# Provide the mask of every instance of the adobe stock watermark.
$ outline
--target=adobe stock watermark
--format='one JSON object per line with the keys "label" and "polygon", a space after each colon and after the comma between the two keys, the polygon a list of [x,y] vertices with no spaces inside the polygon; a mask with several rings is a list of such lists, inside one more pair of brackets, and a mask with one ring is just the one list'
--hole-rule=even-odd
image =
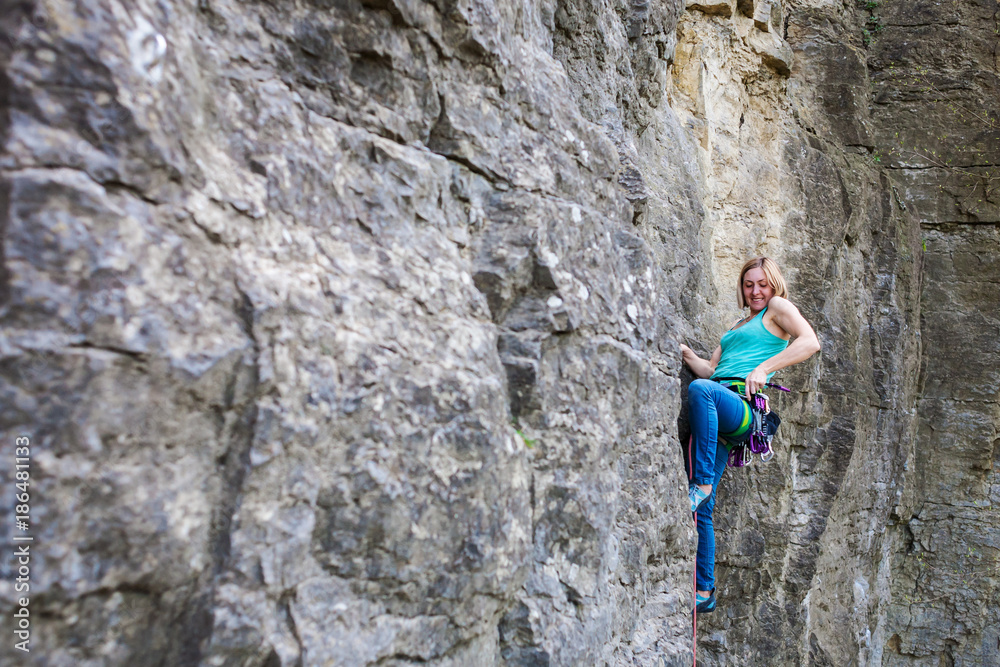
{"label": "adobe stock watermark", "polygon": [[14,445],[14,469],[15,503],[13,509],[14,514],[13,553],[14,590],[17,595],[14,614],[14,647],[19,650],[30,653],[31,631],[30,602],[31,564],[31,543],[35,539],[30,535],[31,519],[30,502],[31,440],[30,436],[23,435],[15,438]]}

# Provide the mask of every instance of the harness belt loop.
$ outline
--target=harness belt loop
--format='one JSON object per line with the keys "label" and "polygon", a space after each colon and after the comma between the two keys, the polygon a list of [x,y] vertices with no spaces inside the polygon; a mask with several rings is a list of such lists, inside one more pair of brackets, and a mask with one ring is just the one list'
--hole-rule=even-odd
{"label": "harness belt loop", "polygon": [[[751,462],[753,454],[758,454],[762,462],[768,462],[774,454],[771,443],[781,421],[777,413],[770,409],[769,397],[761,392],[756,392],[749,402],[738,388],[745,388],[746,384],[744,378],[730,377],[711,378],[740,395],[743,400],[745,413],[743,421],[736,433],[720,434],[729,450],[727,465],[731,467],[743,467]],[[766,385],[786,392],[791,390],[779,385],[766,382]]]}

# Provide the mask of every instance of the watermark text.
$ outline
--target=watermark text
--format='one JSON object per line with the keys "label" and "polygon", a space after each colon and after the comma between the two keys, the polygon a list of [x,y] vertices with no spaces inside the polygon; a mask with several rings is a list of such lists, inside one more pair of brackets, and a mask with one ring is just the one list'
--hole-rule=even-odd
{"label": "watermark text", "polygon": [[20,436],[15,438],[14,457],[14,470],[15,500],[14,509],[13,561],[15,576],[14,589],[19,595],[14,613],[14,648],[26,652],[30,652],[31,631],[30,605],[31,563],[31,543],[34,539],[30,532],[31,525],[30,486],[31,460],[31,440],[29,436]]}

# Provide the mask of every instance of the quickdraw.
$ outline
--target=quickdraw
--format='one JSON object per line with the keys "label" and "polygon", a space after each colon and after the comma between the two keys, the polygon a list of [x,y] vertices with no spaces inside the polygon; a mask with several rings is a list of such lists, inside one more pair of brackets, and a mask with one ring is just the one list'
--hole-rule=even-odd
{"label": "quickdraw", "polygon": [[[731,447],[728,460],[728,467],[744,467],[753,461],[753,454],[757,454],[762,462],[768,462],[774,454],[771,444],[781,420],[777,413],[770,409],[768,396],[759,392],[752,395],[749,405],[751,412],[751,424],[749,430],[736,442],[730,442]],[[742,394],[737,387],[745,387],[745,381],[741,378],[716,378],[722,382],[730,382],[729,389]],[[778,384],[766,383],[766,386],[786,392],[791,390]]]}

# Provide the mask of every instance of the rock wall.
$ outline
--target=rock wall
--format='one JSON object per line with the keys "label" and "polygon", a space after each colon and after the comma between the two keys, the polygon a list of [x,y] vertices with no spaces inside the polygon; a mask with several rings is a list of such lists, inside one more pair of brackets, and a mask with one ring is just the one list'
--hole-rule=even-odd
{"label": "rock wall", "polygon": [[[769,22],[755,21],[752,12],[691,12],[681,23],[682,44],[675,67],[676,98],[702,136],[700,147],[711,201],[708,225],[722,298],[730,301],[730,283],[744,257],[759,252],[770,254],[788,269],[792,299],[814,325],[824,346],[822,354],[778,376],[794,393],[778,400],[784,419],[778,455],[768,465],[727,473],[719,489],[717,574],[724,613],[704,618],[700,648],[707,664],[868,664],[880,636],[888,592],[880,565],[892,552],[882,538],[916,431],[912,419],[919,358],[918,313],[921,255],[917,226],[873,157],[864,48],[852,8],[819,2],[815,7],[775,6]],[[723,316],[697,333],[713,344],[732,320]],[[765,38],[782,60],[758,47]]]}
{"label": "rock wall", "polygon": [[[697,196],[688,194],[689,211],[672,208],[679,246],[655,256],[632,221],[636,213],[619,181],[619,153],[608,132],[569,102],[575,90],[554,52],[555,22],[568,21],[554,6],[437,3],[23,2],[4,15],[5,57],[3,432],[29,434],[34,444],[36,568],[32,588],[38,650],[24,657],[5,644],[4,656],[21,664],[402,665],[669,663],[687,652],[693,530],[683,511],[682,465],[675,438],[678,357],[671,301],[683,279],[660,266],[665,257],[696,256]],[[655,30],[635,58],[662,78],[679,8],[596,7],[612,78],[640,104],[628,66],[630,30]],[[696,179],[682,163],[670,183],[694,191]],[[14,608],[14,591],[5,581],[4,611]]]}
{"label": "rock wall", "polygon": [[1000,5],[992,1],[953,4],[887,5],[883,14],[884,31],[868,53],[873,89],[873,126],[893,178],[906,201],[919,212],[924,261],[920,324],[923,349],[917,407],[919,432],[904,489],[889,531],[894,555],[890,564],[891,596],[882,664],[1000,665],[1000,449],[1000,346],[998,250],[1000,243]]}
{"label": "rock wall", "polygon": [[[796,392],[777,401],[784,420],[776,460],[725,476],[718,511],[720,613],[699,619],[699,661],[705,664],[989,664],[997,659],[997,437],[996,203],[997,15],[991,1],[850,4],[767,0],[535,2],[364,0],[146,2],[37,0],[16,3],[0,17],[0,127],[3,131],[0,304],[0,438],[32,437],[34,652],[0,648],[3,659],[31,665],[689,665],[694,532],[683,506],[685,481],[677,430],[684,389],[677,342],[709,352],[736,313],[732,282],[744,257],[765,252],[783,264],[795,302],[819,332],[824,352],[779,377]],[[7,618],[16,603],[7,559],[0,606]]]}

